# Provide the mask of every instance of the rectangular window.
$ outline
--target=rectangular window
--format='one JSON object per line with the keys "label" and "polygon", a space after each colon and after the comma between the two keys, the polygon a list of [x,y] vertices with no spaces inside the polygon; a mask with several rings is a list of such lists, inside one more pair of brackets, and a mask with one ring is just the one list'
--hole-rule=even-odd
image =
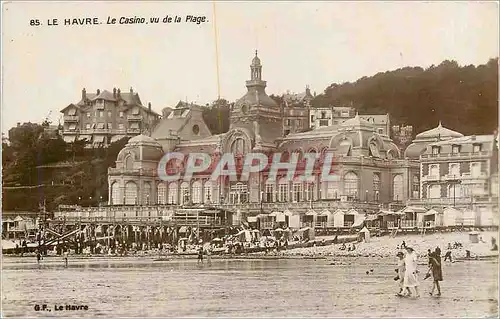
{"label": "rectangular window", "polygon": [[90,129],[91,128],[91,124],[89,123],[86,124],[86,129]]}
{"label": "rectangular window", "polygon": [[112,129],[112,123],[108,123],[108,129]]}
{"label": "rectangular window", "polygon": [[266,191],[265,201],[268,202],[273,202],[274,186],[273,184],[266,184],[265,187]]}
{"label": "rectangular window", "polygon": [[437,146],[433,146],[432,149],[432,154],[435,155],[439,154],[440,148]]}
{"label": "rectangular window", "polygon": [[481,145],[479,144],[474,144],[473,147],[473,153],[479,153],[481,150]]}
{"label": "rectangular window", "polygon": [[311,122],[314,122],[314,115],[311,115]]}
{"label": "rectangular window", "polygon": [[289,119],[286,120],[286,125],[289,126],[291,125],[291,120]]}
{"label": "rectangular window", "polygon": [[452,148],[452,154],[458,154],[460,151],[460,146],[458,145],[453,145]]}
{"label": "rectangular window", "polygon": [[87,118],[90,118],[91,116],[90,112],[87,112]]}
{"label": "rectangular window", "polygon": [[122,129],[120,130],[124,129],[124,125],[125,124],[121,123],[118,125],[119,129]]}
{"label": "rectangular window", "polygon": [[110,111],[108,111],[108,117],[112,117],[112,112]]}
{"label": "rectangular window", "polygon": [[100,118],[104,117],[104,111],[99,111],[99,117],[102,117]]}
{"label": "rectangular window", "polygon": [[319,125],[320,127],[327,126],[328,126],[329,122],[328,124],[328,120],[321,120],[319,121]]}
{"label": "rectangular window", "polygon": [[122,118],[124,117],[124,112],[122,111],[119,112],[119,117]]}

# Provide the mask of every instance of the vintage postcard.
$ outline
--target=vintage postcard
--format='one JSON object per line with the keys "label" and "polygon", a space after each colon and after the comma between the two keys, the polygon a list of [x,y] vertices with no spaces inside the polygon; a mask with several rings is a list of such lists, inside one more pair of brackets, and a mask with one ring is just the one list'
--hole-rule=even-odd
{"label": "vintage postcard", "polygon": [[192,2],[155,1],[2,1],[2,91],[1,318],[63,317],[148,318],[182,317],[243,318],[281,317],[302,318],[416,317],[429,318],[498,318],[499,134],[498,105],[499,1],[424,2],[340,1],[279,2],[206,1]]}

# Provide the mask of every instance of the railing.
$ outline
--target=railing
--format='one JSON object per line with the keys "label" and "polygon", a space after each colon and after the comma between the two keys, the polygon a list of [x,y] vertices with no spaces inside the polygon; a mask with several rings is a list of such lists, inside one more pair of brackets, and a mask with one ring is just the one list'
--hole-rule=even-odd
{"label": "railing", "polygon": [[416,199],[411,199],[406,203],[409,205],[441,205],[446,206],[455,204],[456,206],[461,205],[467,205],[485,203],[490,203],[495,201],[497,199],[490,196],[471,196],[467,197],[456,197],[438,198]]}
{"label": "railing", "polygon": [[422,177],[422,181],[438,181],[440,178],[440,176],[434,175],[427,175]]}
{"label": "railing", "polygon": [[481,152],[468,152],[450,153],[430,154],[425,154],[421,155],[422,160],[423,159],[436,158],[442,159],[457,158],[471,157],[484,156],[491,156],[490,152],[483,151]]}
{"label": "railing", "polygon": [[422,223],[418,223],[418,221],[414,220],[401,220],[400,224],[401,226],[401,228],[409,228],[422,227]]}
{"label": "railing", "polygon": [[86,217],[88,216],[71,216],[59,217],[54,220],[55,222],[64,223],[107,223],[111,224],[116,223],[146,223],[163,224],[167,225],[172,224],[183,226],[223,226],[222,219],[209,216],[180,216],[173,216],[167,220],[163,218],[164,216],[145,217],[117,216],[110,217],[100,216]]}
{"label": "railing", "polygon": [[143,116],[141,115],[127,115],[127,120],[132,121],[141,121],[143,120]]}
{"label": "railing", "polygon": [[344,221],[344,227],[351,227],[353,224],[353,222],[348,221]]}
{"label": "railing", "polygon": [[320,222],[316,222],[315,225],[316,228],[326,228],[327,226],[327,222],[322,221]]}
{"label": "railing", "polygon": [[63,118],[64,122],[78,122],[79,120],[79,116],[75,116],[65,115]]}
{"label": "railing", "polygon": [[141,130],[137,128],[138,129],[134,129],[130,128],[128,130],[127,128],[127,133],[140,133],[141,131]]}
{"label": "railing", "polygon": [[267,221],[265,222],[261,222],[260,224],[260,228],[263,229],[273,229],[275,223],[271,221]]}
{"label": "railing", "polygon": [[312,227],[310,228],[314,227],[314,223],[312,222],[301,222],[300,225],[301,228],[308,227]]}
{"label": "railing", "polygon": [[147,176],[157,176],[157,170],[155,169],[147,169],[143,168],[137,169],[114,168],[108,168],[108,174],[115,175],[119,175],[123,174],[127,175],[131,175],[138,176],[136,175]]}

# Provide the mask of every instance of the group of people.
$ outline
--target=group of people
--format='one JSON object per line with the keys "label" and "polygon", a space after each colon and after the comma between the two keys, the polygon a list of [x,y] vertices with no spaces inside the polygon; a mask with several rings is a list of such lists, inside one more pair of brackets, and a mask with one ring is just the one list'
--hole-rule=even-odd
{"label": "group of people", "polygon": [[[397,275],[394,279],[398,282],[400,290],[396,295],[403,296],[411,296],[420,297],[419,288],[419,283],[417,275],[418,273],[417,267],[418,261],[418,257],[413,248],[409,247],[404,245],[406,253],[400,250],[397,254],[398,260],[398,268],[396,269]],[[441,262],[441,251],[439,247],[437,247],[434,252],[428,251],[428,271],[424,279],[424,280],[432,276],[433,278],[433,287],[429,295],[433,295],[436,288],[437,288],[437,296],[441,296],[441,291],[439,282],[443,280]]]}

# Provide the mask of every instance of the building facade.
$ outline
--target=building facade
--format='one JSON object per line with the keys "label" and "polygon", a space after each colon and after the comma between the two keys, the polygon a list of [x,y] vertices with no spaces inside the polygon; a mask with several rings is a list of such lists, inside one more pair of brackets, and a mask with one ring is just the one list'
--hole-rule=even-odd
{"label": "building facade", "polygon": [[486,135],[464,136],[460,133],[446,128],[439,123],[438,127],[418,134],[413,142],[407,149],[405,153],[407,157],[419,157],[420,167],[420,192],[419,200],[413,200],[408,204],[415,205],[421,205],[438,210],[442,210],[451,207],[455,209],[475,211],[480,216],[488,216],[498,212],[498,150],[495,139],[495,135]]}
{"label": "building facade", "polygon": [[[400,205],[417,194],[415,187],[419,188],[419,168],[418,161],[402,158],[400,151],[387,134],[379,133],[377,125],[356,115],[340,123],[304,132],[291,132],[284,137],[283,109],[265,93],[266,81],[262,81],[262,66],[259,58],[255,55],[250,66],[251,75],[246,84],[248,92],[234,103],[230,115],[230,130],[226,133],[211,136],[195,106],[163,119],[150,136],[141,135],[132,138],[118,156],[115,168],[109,168],[109,205],[153,205],[157,206],[214,205],[235,211],[234,223],[252,220],[255,216],[280,211],[306,219],[314,215],[311,211],[331,210],[354,210],[362,213],[377,212],[381,207],[393,204]],[[280,172],[276,178],[270,178],[268,169],[251,175],[246,181],[232,181],[227,178],[220,178],[215,181],[209,179],[216,164],[211,165],[205,172],[196,175],[189,181],[179,180],[167,182],[160,180],[156,170],[163,153],[172,151],[186,154],[203,152],[211,155],[213,164],[225,153],[231,153],[242,159],[248,153],[257,152],[271,156],[277,152],[286,160],[293,154],[297,155],[299,172],[305,169],[305,153],[315,153],[323,161],[327,153],[334,153],[333,173],[338,177],[335,181],[322,181],[318,173],[314,182],[304,182],[288,179]],[[187,163],[182,163],[166,169],[182,169]],[[322,169],[314,167],[316,174]]]}
{"label": "building facade", "polygon": [[152,110],[150,102],[147,107],[142,105],[139,95],[130,88],[130,92],[122,93],[120,89],[114,88],[112,93],[106,90],[101,91],[98,89],[96,93],[87,93],[84,87],[82,91],[81,100],[75,104],[72,103],[60,111],[63,115],[64,122],[62,132],[63,138],[66,142],[70,143],[76,140],[86,140],[89,147],[107,146],[112,143],[126,136],[134,136],[144,133],[151,132],[161,116]]}

